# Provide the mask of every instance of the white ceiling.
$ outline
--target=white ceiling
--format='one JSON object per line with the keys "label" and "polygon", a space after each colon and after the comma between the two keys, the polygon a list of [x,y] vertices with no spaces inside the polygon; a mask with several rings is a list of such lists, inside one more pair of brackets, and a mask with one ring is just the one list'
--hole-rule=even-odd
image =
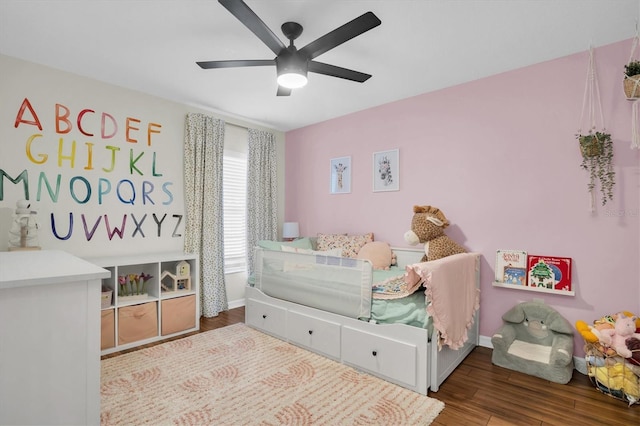
{"label": "white ceiling", "polygon": [[382,21],[381,25],[318,57],[319,61],[372,74],[373,78],[362,84],[310,72],[308,85],[287,97],[276,97],[276,67],[261,67],[203,70],[194,63],[203,60],[246,59],[273,59],[274,55],[261,41],[215,0],[0,0],[0,53],[261,124],[284,132],[360,110],[578,52],[635,36],[640,7],[640,0],[261,0],[245,0],[249,7],[288,45],[279,28],[286,20],[303,24],[304,32],[294,44],[299,48],[367,11],[373,11]]}

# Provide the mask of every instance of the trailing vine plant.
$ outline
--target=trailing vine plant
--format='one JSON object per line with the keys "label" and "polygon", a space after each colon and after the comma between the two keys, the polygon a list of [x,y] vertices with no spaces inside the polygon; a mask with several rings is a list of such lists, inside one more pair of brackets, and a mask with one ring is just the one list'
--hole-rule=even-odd
{"label": "trailing vine plant", "polygon": [[613,145],[610,133],[590,131],[587,135],[578,134],[576,136],[579,141],[582,155],[582,161],[580,167],[589,173],[588,191],[593,193],[597,180],[600,185],[600,191],[602,195],[602,206],[606,205],[607,201],[611,201],[613,197],[613,188],[615,184],[615,172],[612,165],[613,157]]}

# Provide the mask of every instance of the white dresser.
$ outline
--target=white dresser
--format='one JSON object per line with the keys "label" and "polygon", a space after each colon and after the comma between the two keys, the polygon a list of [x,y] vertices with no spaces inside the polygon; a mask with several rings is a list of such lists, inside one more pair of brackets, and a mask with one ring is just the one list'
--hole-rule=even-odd
{"label": "white dresser", "polygon": [[93,425],[100,424],[100,307],[101,279],[110,277],[109,271],[62,251],[32,251],[0,252],[0,425]]}

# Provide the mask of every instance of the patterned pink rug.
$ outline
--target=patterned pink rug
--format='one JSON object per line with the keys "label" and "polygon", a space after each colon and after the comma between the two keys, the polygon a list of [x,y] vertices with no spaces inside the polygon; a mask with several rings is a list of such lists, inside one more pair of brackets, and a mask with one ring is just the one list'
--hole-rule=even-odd
{"label": "patterned pink rug", "polygon": [[256,331],[241,323],[211,331],[101,361],[101,425],[108,425],[312,425],[429,425],[444,408],[444,403],[402,388]]}

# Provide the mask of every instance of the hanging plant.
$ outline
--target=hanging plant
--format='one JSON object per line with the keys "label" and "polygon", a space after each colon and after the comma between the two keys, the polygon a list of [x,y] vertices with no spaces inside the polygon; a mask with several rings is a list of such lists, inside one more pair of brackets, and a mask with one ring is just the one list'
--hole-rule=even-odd
{"label": "hanging plant", "polygon": [[640,61],[631,61],[625,66],[623,86],[626,97],[630,99],[640,97]]}
{"label": "hanging plant", "polygon": [[582,158],[581,168],[588,171],[589,175],[588,191],[593,192],[596,185],[596,181],[599,181],[603,206],[613,198],[613,188],[615,184],[615,174],[612,163],[613,159],[613,145],[610,133],[600,132],[594,132],[590,131],[587,135],[578,134],[576,136],[579,142]]}

